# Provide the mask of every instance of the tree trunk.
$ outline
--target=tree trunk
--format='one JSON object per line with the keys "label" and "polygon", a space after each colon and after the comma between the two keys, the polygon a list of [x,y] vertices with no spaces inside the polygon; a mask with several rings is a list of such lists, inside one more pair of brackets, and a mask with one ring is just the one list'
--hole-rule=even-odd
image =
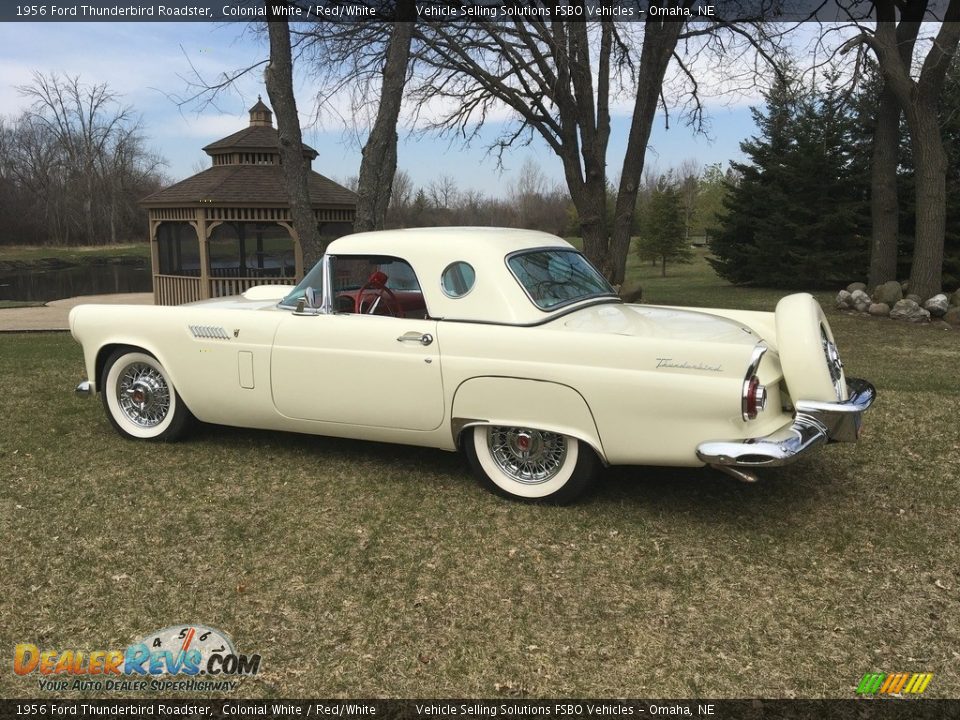
{"label": "tree trunk", "polygon": [[595,183],[586,185],[574,200],[580,222],[581,235],[583,240],[583,253],[609,280],[611,276],[612,265],[610,256],[609,236],[606,224],[606,191]]}
{"label": "tree trunk", "polygon": [[871,289],[882,283],[896,279],[897,265],[897,247],[899,231],[899,216],[897,182],[900,106],[890,88],[885,82],[877,113],[872,156],[871,185],[871,201],[872,235],[868,284]]}
{"label": "tree trunk", "polygon": [[265,71],[265,85],[277,120],[280,153],[283,164],[283,176],[291,207],[291,214],[303,254],[305,269],[318,261],[325,249],[319,233],[309,194],[309,166],[303,152],[302,137],[293,89],[291,48],[288,22],[282,12],[285,3],[281,0],[268,0],[268,26],[270,45],[270,61]]}
{"label": "tree trunk", "polygon": [[623,284],[638,193],[643,170],[645,154],[656,112],[665,73],[677,44],[680,32],[684,29],[684,22],[663,22],[649,19],[645,22],[636,98],[615,208],[610,249],[612,265],[608,279],[615,285]]}
{"label": "tree trunk", "polygon": [[916,206],[916,228],[913,260],[909,282],[909,293],[919,295],[924,301],[941,291],[946,212],[946,197],[945,178],[947,162],[941,136],[935,100],[929,99],[925,102],[918,102],[912,118],[911,131],[915,168]]}
{"label": "tree trunk", "polygon": [[[393,26],[392,36],[386,53],[378,112],[376,119],[363,150],[358,183],[358,198],[354,228],[358,232],[383,229],[390,200],[397,162],[397,125],[406,80],[413,26],[413,22],[395,22]],[[399,16],[413,15],[414,10],[414,0],[400,0],[398,7]]]}
{"label": "tree trunk", "polygon": [[666,256],[664,255],[661,259],[661,275],[662,277],[666,277]]}

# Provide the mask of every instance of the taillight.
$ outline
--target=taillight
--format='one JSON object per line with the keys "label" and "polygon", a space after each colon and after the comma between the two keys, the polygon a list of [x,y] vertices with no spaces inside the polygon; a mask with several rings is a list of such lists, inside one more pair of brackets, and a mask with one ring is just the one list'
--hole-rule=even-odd
{"label": "taillight", "polygon": [[765,386],[760,384],[759,378],[755,375],[751,375],[747,381],[743,385],[742,410],[743,420],[750,420],[755,419],[760,411],[764,409],[767,398],[767,391]]}

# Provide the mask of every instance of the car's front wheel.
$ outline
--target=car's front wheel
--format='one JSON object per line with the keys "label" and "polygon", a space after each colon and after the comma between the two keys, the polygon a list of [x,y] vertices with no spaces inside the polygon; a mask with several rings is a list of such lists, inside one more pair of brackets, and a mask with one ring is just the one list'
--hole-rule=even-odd
{"label": "car's front wheel", "polygon": [[596,456],[591,448],[575,438],[562,434],[530,428],[499,426],[476,426],[468,429],[464,445],[469,464],[482,485],[496,494],[512,498],[561,504],[571,502],[587,488],[595,476],[598,464]]}
{"label": "car's front wheel", "polygon": [[101,394],[108,418],[119,433],[129,438],[152,440],[173,440],[181,435],[191,417],[190,413],[173,386],[166,370],[156,358],[144,352],[130,348],[124,348],[116,351],[109,357],[105,365],[101,382]]}

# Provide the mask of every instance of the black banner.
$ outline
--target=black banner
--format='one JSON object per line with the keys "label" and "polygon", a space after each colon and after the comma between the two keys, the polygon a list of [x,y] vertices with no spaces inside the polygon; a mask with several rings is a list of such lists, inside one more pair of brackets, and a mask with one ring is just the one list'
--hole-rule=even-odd
{"label": "black banner", "polygon": [[[526,19],[538,21],[562,20],[586,22],[600,20],[633,21],[657,20],[671,22],[759,21],[782,22],[852,22],[872,19],[875,5],[867,0],[695,0],[689,4],[681,1],[658,3],[641,0],[485,0],[417,0],[412,11],[399,12],[396,0],[290,0],[280,13],[290,21],[406,21],[439,22],[457,20],[513,21]],[[272,19],[266,3],[260,0],[169,0],[165,2],[120,0],[29,0],[23,3],[3,2],[0,6],[0,22],[254,22]],[[926,19],[933,21],[959,18],[945,18],[948,0],[929,0]]]}
{"label": "black banner", "polygon": [[9,719],[52,718],[177,718],[194,720],[202,718],[391,718],[417,720],[460,718],[596,718],[604,720],[631,718],[697,718],[715,720],[764,720],[771,718],[790,720],[843,720],[849,718],[868,720],[946,720],[960,717],[960,700],[890,699],[812,700],[640,700],[636,699],[474,700],[455,699],[433,700],[156,700],[0,700],[0,717]]}

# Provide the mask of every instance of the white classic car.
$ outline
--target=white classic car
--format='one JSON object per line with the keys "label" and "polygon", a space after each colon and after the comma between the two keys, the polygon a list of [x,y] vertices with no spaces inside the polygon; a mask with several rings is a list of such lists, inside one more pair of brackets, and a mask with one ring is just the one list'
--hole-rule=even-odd
{"label": "white classic car", "polygon": [[212,423],[462,450],[483,486],[508,497],[563,502],[573,499],[590,483],[600,465],[711,466],[746,481],[756,480],[755,468],[787,464],[830,441],[856,441],[863,412],[872,404],[876,390],[866,381],[846,378],[829,325],[818,303],[807,293],[782,298],[774,313],[625,304],[597,270],[570,244],[547,233],[497,228],[431,228],[354,234],[332,241],[325,256],[298,286],[259,286],[237,296],[172,307],[80,305],[70,313],[70,332],[83,347],[87,378],[76,390],[84,395],[100,391],[108,419],[123,436],[149,440],[174,440],[193,418]]}

